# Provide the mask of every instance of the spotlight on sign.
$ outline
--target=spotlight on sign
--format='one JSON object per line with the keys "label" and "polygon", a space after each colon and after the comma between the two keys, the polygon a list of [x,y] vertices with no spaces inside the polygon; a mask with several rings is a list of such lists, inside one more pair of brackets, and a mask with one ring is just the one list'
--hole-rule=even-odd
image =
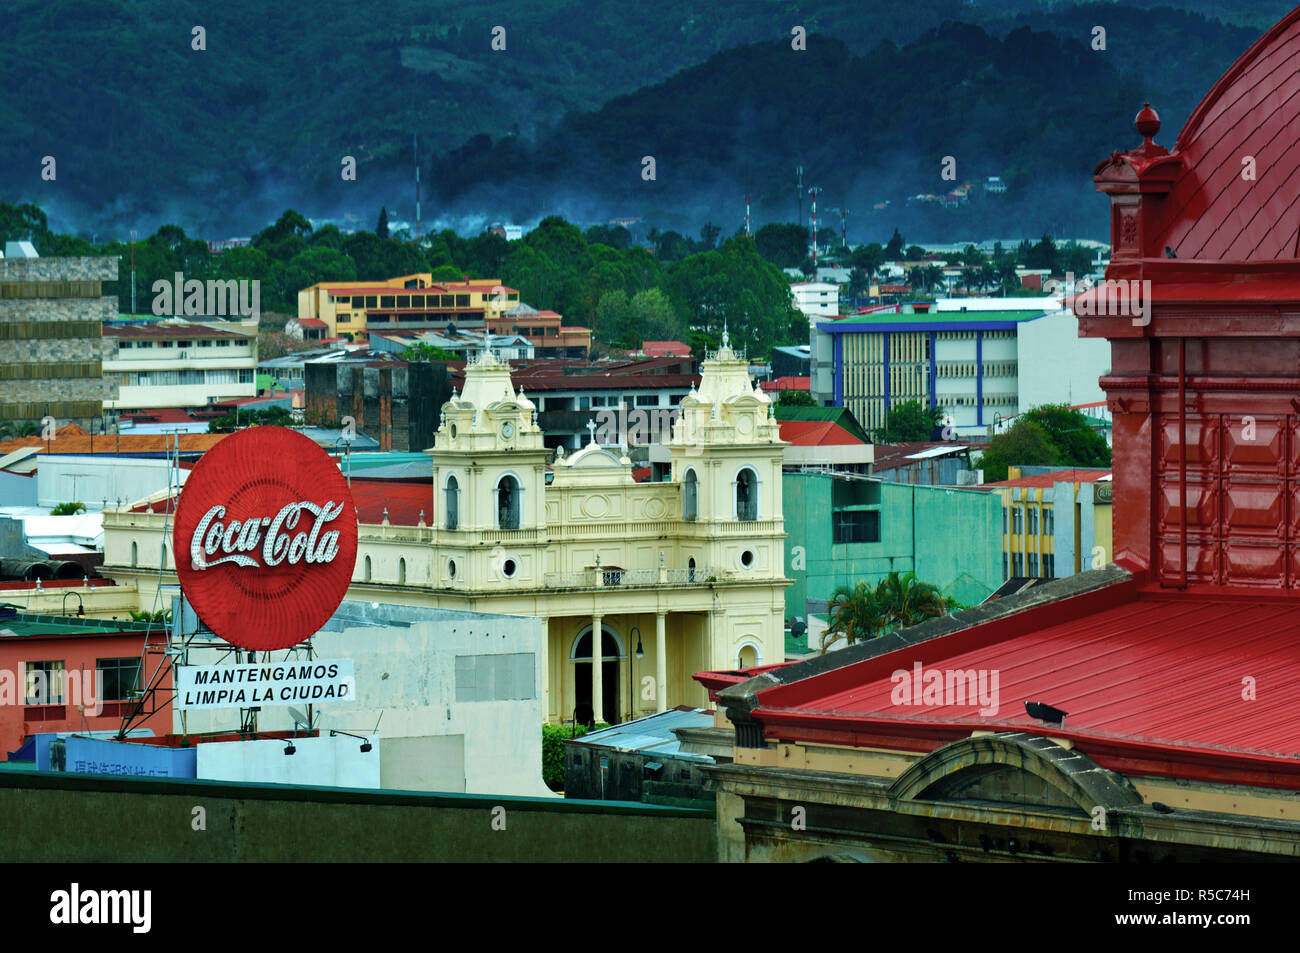
{"label": "spotlight on sign", "polygon": [[333,729],[330,732],[330,737],[341,735],[354,738],[362,741],[360,748],[360,753],[367,753],[372,751],[372,745],[367,738],[344,731]]}

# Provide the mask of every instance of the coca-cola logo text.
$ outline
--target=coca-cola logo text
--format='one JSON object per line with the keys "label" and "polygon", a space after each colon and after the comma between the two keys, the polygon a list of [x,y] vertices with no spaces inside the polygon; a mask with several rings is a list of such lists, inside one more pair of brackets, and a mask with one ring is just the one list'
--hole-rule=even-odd
{"label": "coca-cola logo text", "polygon": [[[191,539],[190,553],[193,569],[204,570],[226,563],[247,567],[271,567],[286,563],[331,563],[337,555],[339,532],[335,530],[321,532],[322,528],[340,515],[345,507],[343,502],[328,501],[322,506],[306,500],[285,505],[274,517],[251,517],[242,521],[237,519],[224,523],[227,507],[219,504],[210,507],[199,522]],[[304,511],[314,518],[310,527],[293,534]],[[261,562],[248,554],[261,549]],[[210,559],[219,553],[221,558]]]}

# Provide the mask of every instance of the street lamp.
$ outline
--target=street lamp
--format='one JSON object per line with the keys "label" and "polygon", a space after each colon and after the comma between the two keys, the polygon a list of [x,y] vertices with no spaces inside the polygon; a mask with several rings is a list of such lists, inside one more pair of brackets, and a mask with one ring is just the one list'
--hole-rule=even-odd
{"label": "street lamp", "polygon": [[[629,657],[629,720],[635,720],[635,688],[634,661]],[[633,626],[629,631],[629,643],[633,634],[635,634],[637,642],[634,659],[638,661],[644,658],[644,651],[641,640],[639,627]]]}
{"label": "street lamp", "polygon": [[76,614],[77,619],[85,619],[84,605],[80,594],[73,592],[69,592],[64,595],[62,603],[62,613],[66,618],[66,601],[69,596],[74,595],[78,598],[78,608]]}

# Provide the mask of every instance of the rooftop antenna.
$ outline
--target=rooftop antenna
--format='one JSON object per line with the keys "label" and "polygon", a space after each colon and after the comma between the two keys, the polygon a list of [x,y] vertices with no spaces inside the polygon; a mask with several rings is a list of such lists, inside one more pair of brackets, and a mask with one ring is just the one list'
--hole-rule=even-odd
{"label": "rooftop antenna", "polygon": [[802,206],[803,184],[803,168],[801,165],[796,167],[796,190],[799,207],[799,224],[801,228],[803,227]]}
{"label": "rooftop antenna", "polygon": [[823,189],[816,187],[811,187],[808,191],[812,197],[811,214],[812,244],[814,271],[817,267],[818,257],[817,232],[817,221],[816,200],[817,196]]}
{"label": "rooftop antenna", "polygon": [[133,319],[137,312],[136,307],[136,290],[135,245],[136,233],[133,229],[131,233],[131,312]]}
{"label": "rooftop antenna", "polygon": [[418,157],[418,135],[413,133],[413,149],[415,169],[415,204],[416,208],[415,221],[415,236],[417,240],[421,237],[421,208],[420,185],[420,169]]}
{"label": "rooftop antenna", "polygon": [[846,218],[849,210],[845,208],[838,209],[841,220],[841,231],[842,245],[847,248],[846,227]]}

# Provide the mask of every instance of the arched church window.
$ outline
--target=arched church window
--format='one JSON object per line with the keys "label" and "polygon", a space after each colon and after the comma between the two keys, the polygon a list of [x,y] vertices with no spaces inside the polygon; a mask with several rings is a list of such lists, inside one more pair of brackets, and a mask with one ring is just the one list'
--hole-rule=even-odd
{"label": "arched church window", "polygon": [[447,480],[445,490],[445,529],[450,530],[456,530],[458,526],[459,494],[458,482],[455,476],[451,475]]}
{"label": "arched church window", "polygon": [[683,482],[683,520],[694,521],[698,519],[698,480],[695,472],[692,468],[686,472]]}
{"label": "arched church window", "polygon": [[498,528],[511,530],[520,528],[520,500],[521,492],[519,484],[515,477],[507,474],[499,480],[497,490]]}
{"label": "arched church window", "polygon": [[753,521],[758,519],[758,483],[756,473],[750,468],[744,468],[737,474],[735,486],[736,514],[736,519],[742,521]]}

